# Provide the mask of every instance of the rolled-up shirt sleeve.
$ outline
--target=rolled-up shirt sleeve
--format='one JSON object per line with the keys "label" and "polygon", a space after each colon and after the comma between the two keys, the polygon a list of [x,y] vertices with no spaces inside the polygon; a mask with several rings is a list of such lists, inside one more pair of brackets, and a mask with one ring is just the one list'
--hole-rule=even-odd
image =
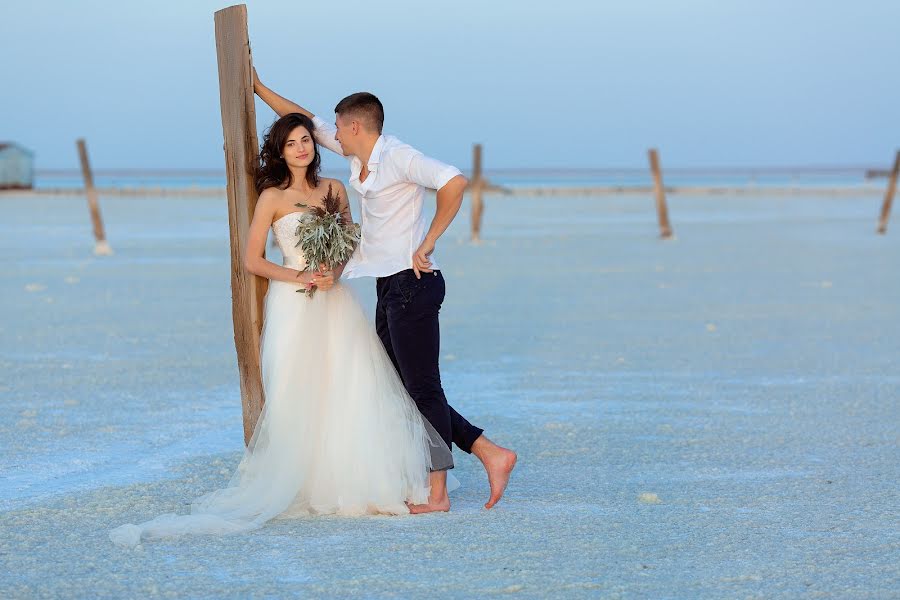
{"label": "rolled-up shirt sleeve", "polygon": [[341,146],[334,137],[337,130],[334,125],[315,115],[312,119],[315,129],[314,136],[317,143],[322,146],[336,153],[341,156],[344,156]]}
{"label": "rolled-up shirt sleeve", "polygon": [[461,173],[459,169],[429,157],[416,150],[409,148],[410,155],[405,174],[409,181],[430,189],[439,190],[452,179]]}

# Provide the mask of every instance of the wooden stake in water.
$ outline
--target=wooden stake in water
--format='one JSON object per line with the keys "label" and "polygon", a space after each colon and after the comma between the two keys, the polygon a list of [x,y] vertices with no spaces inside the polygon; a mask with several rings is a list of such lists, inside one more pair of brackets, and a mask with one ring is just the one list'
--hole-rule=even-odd
{"label": "wooden stake in water", "polygon": [[895,157],[893,168],[890,173],[888,186],[885,194],[878,226],[877,233],[885,235],[890,214],[891,207],[896,190],[898,177],[900,173],[900,150],[898,150]]}
{"label": "wooden stake in water", "polygon": [[249,227],[258,197],[254,184],[254,168],[258,154],[256,124],[250,47],[248,34],[246,5],[236,5],[216,12],[214,18],[226,170],[231,256],[231,276],[234,337],[239,369],[242,400],[245,444],[249,442],[264,403],[259,356],[264,297],[268,286],[267,280],[247,272],[243,267],[243,258],[248,239]]}
{"label": "wooden stake in water", "polygon": [[651,171],[653,176],[658,220],[660,231],[660,238],[669,240],[672,236],[672,231],[669,220],[664,188],[662,178],[658,154],[657,149],[650,149],[648,152]]}
{"label": "wooden stake in water", "polygon": [[94,185],[92,173],[86,148],[86,144],[84,139],[77,139],[77,145],[86,194],[88,202],[95,240],[94,254],[100,256],[108,256],[114,253],[105,237],[105,233],[100,211],[97,191]]}
{"label": "wooden stake in water", "polygon": [[483,195],[485,183],[482,173],[482,148],[481,144],[475,144],[473,148],[473,160],[472,179],[469,185],[471,190],[472,198],[471,238],[474,243],[480,242],[481,221],[484,209]]}

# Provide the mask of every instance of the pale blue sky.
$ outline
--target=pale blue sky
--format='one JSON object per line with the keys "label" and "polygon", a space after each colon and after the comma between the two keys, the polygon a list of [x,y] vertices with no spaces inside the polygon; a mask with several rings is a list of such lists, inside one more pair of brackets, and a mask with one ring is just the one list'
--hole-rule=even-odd
{"label": "pale blue sky", "polygon": [[[249,1],[250,34],[256,66],[269,86],[330,119],[336,100],[353,91],[370,90],[386,104],[386,131],[445,161],[468,167],[472,142],[484,142],[487,167],[643,167],[648,146],[659,146],[667,166],[887,165],[900,141],[900,28],[900,2],[886,0],[847,2],[796,0],[713,1],[527,2],[458,0],[453,2]],[[37,153],[37,168],[77,167],[75,137],[86,136],[95,168],[222,168],[222,141],[212,14],[229,3],[200,0],[30,2],[5,2],[0,15],[0,37],[4,58],[0,67],[0,140],[16,140]],[[260,131],[274,116],[258,103]]]}

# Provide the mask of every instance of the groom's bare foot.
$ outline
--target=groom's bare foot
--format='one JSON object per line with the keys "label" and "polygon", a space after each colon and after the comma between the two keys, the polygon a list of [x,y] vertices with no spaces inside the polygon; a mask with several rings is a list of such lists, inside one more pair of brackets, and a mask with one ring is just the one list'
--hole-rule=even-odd
{"label": "groom's bare foot", "polygon": [[497,445],[481,434],[472,447],[472,451],[482,463],[487,473],[491,492],[489,500],[484,506],[489,509],[496,505],[503,496],[512,472],[517,462],[517,454],[513,451]]}

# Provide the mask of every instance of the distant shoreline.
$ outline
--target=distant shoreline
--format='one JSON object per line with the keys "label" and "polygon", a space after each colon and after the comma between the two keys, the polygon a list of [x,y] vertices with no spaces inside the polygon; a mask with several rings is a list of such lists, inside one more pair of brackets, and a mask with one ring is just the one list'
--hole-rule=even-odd
{"label": "distant shoreline", "polygon": [[[890,166],[868,165],[811,165],[773,166],[669,167],[663,166],[663,174],[699,176],[745,176],[750,177],[781,176],[839,175],[864,177],[869,173],[879,173]],[[629,176],[649,174],[646,165],[625,167],[499,167],[485,168],[484,173],[486,177],[499,176],[613,176],[618,175]],[[94,177],[193,177],[226,179],[225,169],[207,168],[98,168],[93,170]],[[81,170],[77,168],[37,168],[34,175],[39,178],[54,178],[81,177]],[[323,168],[322,175],[340,178],[346,173],[346,169]],[[460,168],[467,174],[467,169]]]}
{"label": "distant shoreline", "polygon": [[[884,194],[885,186],[867,185],[863,186],[761,185],[748,184],[740,186],[665,186],[665,193],[675,195],[724,195],[754,196],[763,195],[790,196],[868,196]],[[653,186],[623,186],[518,186],[506,188],[489,188],[484,192],[489,195],[523,196],[532,197],[536,196],[635,195],[653,195]],[[152,187],[97,187],[97,192],[102,196],[190,196],[205,197],[226,196],[226,187],[187,186],[181,187]],[[0,190],[0,198],[58,196],[65,195],[78,196],[86,194],[84,188],[72,187]]]}
{"label": "distant shoreline", "polygon": [[[722,196],[820,196],[839,197],[884,195],[887,174],[868,165],[820,165],[758,166],[687,167],[663,167],[662,175],[666,193],[671,195]],[[647,167],[499,168],[484,169],[487,186],[484,191],[489,195],[505,194],[524,197],[604,196],[653,195],[653,176]],[[113,168],[93,170],[94,183],[101,196],[201,197],[221,197],[226,195],[226,174],[222,169],[179,168]],[[0,190],[0,196],[56,196],[85,194],[80,169],[36,169],[33,189]],[[322,175],[343,178],[346,171],[325,168]],[[465,168],[462,173],[472,176]]]}

